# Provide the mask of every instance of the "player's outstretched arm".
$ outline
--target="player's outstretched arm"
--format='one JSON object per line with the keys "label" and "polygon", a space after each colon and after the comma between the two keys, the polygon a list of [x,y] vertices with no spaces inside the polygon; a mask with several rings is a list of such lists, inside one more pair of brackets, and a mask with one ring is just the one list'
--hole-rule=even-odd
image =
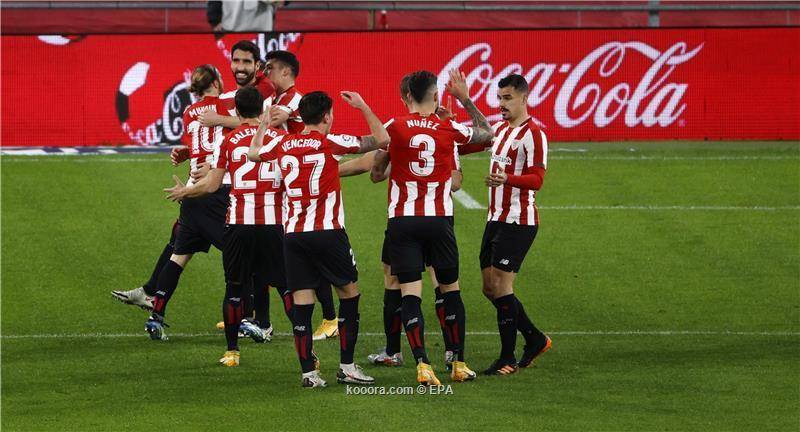
{"label": "player's outstretched arm", "polygon": [[472,144],[491,144],[494,134],[490,124],[482,113],[476,107],[469,97],[465,76],[462,72],[455,70],[450,70],[450,80],[447,85],[447,90],[460,101],[473,121],[472,136],[469,142]]}
{"label": "player's outstretched arm", "polygon": [[241,123],[238,117],[221,115],[212,111],[207,111],[202,113],[198,116],[198,120],[204,127],[211,127],[222,126],[226,128],[233,129],[240,126]]}
{"label": "player's outstretched arm", "polygon": [[386,179],[388,176],[390,161],[389,151],[379,150],[375,154],[372,168],[370,174],[370,178],[373,183],[378,183]]}
{"label": "player's outstretched arm", "polygon": [[361,136],[361,147],[358,153],[366,153],[378,149],[385,149],[388,145],[390,141],[389,135],[382,123],[372,111],[370,107],[366,104],[359,93],[347,91],[341,91],[341,96],[351,106],[361,111],[370,129],[371,135]]}
{"label": "player's outstretched arm", "polygon": [[177,176],[173,176],[175,183],[174,187],[162,189],[167,193],[166,199],[176,202],[188,198],[197,197],[212,193],[219,189],[222,183],[225,171],[224,169],[214,168],[209,173],[198,182],[189,186],[184,185]]}
{"label": "player's outstretched arm", "polygon": [[357,158],[349,160],[343,163],[340,163],[338,169],[339,177],[346,177],[359,175],[370,172],[374,161],[375,155],[378,150],[376,150],[365,154]]}

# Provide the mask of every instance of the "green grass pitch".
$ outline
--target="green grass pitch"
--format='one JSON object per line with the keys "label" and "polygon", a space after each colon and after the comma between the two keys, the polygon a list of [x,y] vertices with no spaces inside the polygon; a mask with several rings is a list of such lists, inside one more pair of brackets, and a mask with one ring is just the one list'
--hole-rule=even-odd
{"label": "green grass pitch", "polygon": [[[150,342],[143,330],[145,312],[113,301],[108,291],[134,288],[145,281],[177,215],[178,206],[163,199],[162,189],[187,168],[171,169],[165,155],[2,157],[2,430],[319,430],[797,430],[800,425],[800,146],[796,143],[756,143],[553,143],[547,177],[539,198],[542,227],[519,276],[515,290],[536,323],[553,337],[554,348],[537,361],[537,366],[510,377],[479,377],[476,382],[453,385],[451,395],[350,396],[334,381],[326,390],[302,390],[289,325],[273,293],[272,318],[279,335],[269,344],[242,343],[242,366],[232,370],[216,364],[226,345],[216,329],[224,286],[219,251],[198,255],[189,265],[168,310],[170,342]],[[361,331],[356,356],[380,386],[415,386],[413,366],[389,369],[366,365],[365,356],[382,345],[380,247],[385,226],[386,184],[372,185],[366,177],[344,179],[347,226],[360,269]],[[486,213],[456,204],[456,228],[461,256],[461,284],[468,314],[467,361],[476,371],[486,367],[499,352],[494,309],[481,295],[477,257]],[[442,346],[429,286],[423,303],[430,356],[443,382]],[[485,206],[485,155],[464,158],[465,191]],[[338,365],[338,342],[316,343],[324,376],[332,382]]]}

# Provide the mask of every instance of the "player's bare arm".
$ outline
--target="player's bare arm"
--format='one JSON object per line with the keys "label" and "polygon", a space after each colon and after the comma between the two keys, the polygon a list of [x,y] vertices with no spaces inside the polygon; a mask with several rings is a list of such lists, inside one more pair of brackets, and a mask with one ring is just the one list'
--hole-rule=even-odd
{"label": "player's bare arm", "polygon": [[470,141],[471,144],[491,144],[494,134],[490,125],[483,114],[476,107],[469,97],[464,73],[456,70],[450,70],[450,80],[447,85],[447,90],[460,101],[473,121],[472,134]]}
{"label": "player's bare arm", "polygon": [[198,121],[204,126],[209,127],[224,126],[222,127],[233,129],[241,125],[238,117],[232,116],[225,116],[209,110],[200,114],[198,117]]}
{"label": "player's bare arm", "polygon": [[222,183],[225,170],[216,168],[210,171],[208,175],[203,178],[197,183],[187,186],[176,176],[172,176],[176,184],[172,187],[163,189],[167,194],[166,198],[174,202],[180,201],[186,198],[192,198],[201,196],[212,193],[219,189]]}
{"label": "player's bare arm", "polygon": [[269,118],[262,118],[262,119],[252,140],[251,140],[247,155],[249,160],[253,162],[260,162],[259,152],[265,143],[264,142],[264,138],[267,128],[269,124]]}
{"label": "player's bare arm", "polygon": [[454,170],[453,169],[451,179],[452,177],[451,186],[451,192],[455,192],[461,189],[461,187],[463,179],[463,173],[459,170]]}
{"label": "player's bare arm", "polygon": [[375,155],[370,175],[370,178],[373,183],[378,183],[383,181],[388,178],[390,165],[390,159],[389,152],[382,150],[378,150]]}
{"label": "player's bare arm", "polygon": [[359,94],[355,92],[343,91],[340,94],[347,103],[361,112],[367,122],[370,129],[371,135],[361,136],[361,147],[358,153],[365,153],[379,149],[385,149],[388,145],[390,141],[389,135],[382,123],[372,111]]}
{"label": "player's bare arm", "polygon": [[360,175],[371,171],[374,162],[375,154],[380,150],[376,150],[365,154],[357,158],[346,161],[347,162],[340,163],[338,169],[339,177],[346,177]]}

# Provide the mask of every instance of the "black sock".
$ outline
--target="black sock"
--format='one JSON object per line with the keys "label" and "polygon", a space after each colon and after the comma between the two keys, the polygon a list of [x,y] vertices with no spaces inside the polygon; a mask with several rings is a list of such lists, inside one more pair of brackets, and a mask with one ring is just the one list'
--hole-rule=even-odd
{"label": "black sock", "polygon": [[172,242],[166,244],[154,268],[149,280],[144,284],[142,286],[146,294],[150,296],[154,296],[157,289],[158,278],[163,268],[170,259],[174,250]]}
{"label": "black sock", "polygon": [[495,299],[493,303],[497,310],[497,322],[501,343],[501,348],[500,359],[514,361],[515,359],[515,353],[517,326],[517,301],[513,293],[505,296]]}
{"label": "black sock", "polygon": [[354,351],[358,336],[360,317],[358,311],[358,306],[360,295],[347,299],[340,299],[339,306],[338,324],[340,343],[340,363],[345,364],[353,364]]}
{"label": "black sock", "polygon": [[315,369],[314,360],[312,354],[313,345],[311,325],[311,319],[313,314],[314,304],[308,305],[294,305],[294,316],[293,331],[295,342],[295,347],[301,367],[303,373],[310,372]]}
{"label": "black sock", "polygon": [[439,287],[437,286],[435,289],[435,311],[439,322],[446,351],[452,351],[452,345],[446,331],[445,320],[444,298],[443,297]]}
{"label": "black sock", "polygon": [[517,324],[517,328],[523,336],[526,342],[526,345],[535,346],[541,344],[544,339],[544,335],[533,323],[528,316],[522,304],[519,299],[515,297],[517,309],[517,314],[516,318]]}
{"label": "black sock", "polygon": [[231,282],[227,282],[226,287],[226,293],[223,305],[223,316],[225,328],[225,334],[228,350],[238,350],[238,330],[243,317],[243,305],[242,298],[243,288],[241,284]]}
{"label": "black sock", "polygon": [[460,295],[460,291],[451,291],[442,294],[444,300],[445,318],[444,322],[447,334],[450,336],[451,350],[458,361],[464,361],[465,327],[466,318],[464,305]]}
{"label": "black sock", "polygon": [[386,353],[390,356],[400,352],[401,348],[401,342],[402,319],[401,315],[402,297],[400,290],[385,290],[384,294],[383,317],[384,329],[386,337]]}
{"label": "black sock", "polygon": [[290,324],[293,322],[293,297],[291,291],[284,287],[276,287],[276,289],[280,295],[282,300],[284,311],[286,315],[289,320]]}
{"label": "black sock", "polygon": [[333,300],[332,288],[329,284],[325,284],[317,289],[317,296],[318,300],[322,307],[323,318],[326,320],[332,320],[336,319],[336,313]]}
{"label": "black sock", "polygon": [[270,315],[270,300],[269,285],[264,284],[255,287],[254,300],[254,312],[255,320],[261,328],[268,328],[271,326]]}
{"label": "black sock", "polygon": [[415,359],[417,363],[423,362],[430,364],[427,356],[424,343],[424,319],[421,309],[421,298],[413,295],[407,295],[402,297],[402,309],[401,314],[405,331]]}
{"label": "black sock", "polygon": [[158,279],[157,288],[154,297],[154,305],[153,312],[161,316],[165,316],[165,312],[167,304],[175,291],[183,268],[172,260],[168,260],[159,275]]}
{"label": "black sock", "polygon": [[243,318],[245,318],[252,321],[254,317],[255,305],[255,295],[253,279],[252,278],[248,280],[248,283],[243,288],[242,296],[243,310]]}

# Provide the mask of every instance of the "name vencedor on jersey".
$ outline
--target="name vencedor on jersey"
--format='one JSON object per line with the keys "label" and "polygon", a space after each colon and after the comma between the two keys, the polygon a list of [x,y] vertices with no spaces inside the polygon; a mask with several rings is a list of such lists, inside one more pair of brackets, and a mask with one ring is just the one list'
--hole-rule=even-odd
{"label": "name vencedor on jersey", "polygon": [[[684,112],[686,105],[682,100],[689,84],[667,81],[675,68],[689,61],[699,53],[703,47],[702,43],[690,51],[686,42],[677,42],[663,51],[642,42],[624,42],[612,41],[598,47],[589,53],[573,67],[571,63],[539,63],[525,71],[520,63],[512,63],[502,68],[495,74],[495,69],[489,62],[493,47],[488,43],[475,43],[465,48],[446,63],[438,76],[438,86],[441,95],[449,78],[448,71],[453,69],[464,70],[463,64],[480,62],[474,69],[466,73],[466,80],[473,103],[482,98],[491,109],[500,106],[497,98],[498,81],[509,74],[522,74],[530,84],[531,89],[527,102],[532,109],[540,105],[553,95],[556,87],[550,80],[556,72],[569,74],[555,95],[553,119],[562,127],[567,128],[578,126],[592,116],[595,125],[601,128],[607,126],[624,112],[623,120],[627,127],[634,127],[640,124],[647,127],[657,124],[662,127],[671,125]],[[629,52],[639,53],[653,62],[638,82],[622,82],[615,85],[604,94],[599,83],[586,77],[588,72],[597,66],[596,76],[608,80],[625,66],[625,59]],[[584,111],[573,116],[569,110],[586,106]],[[500,120],[495,114],[488,120]]]}

